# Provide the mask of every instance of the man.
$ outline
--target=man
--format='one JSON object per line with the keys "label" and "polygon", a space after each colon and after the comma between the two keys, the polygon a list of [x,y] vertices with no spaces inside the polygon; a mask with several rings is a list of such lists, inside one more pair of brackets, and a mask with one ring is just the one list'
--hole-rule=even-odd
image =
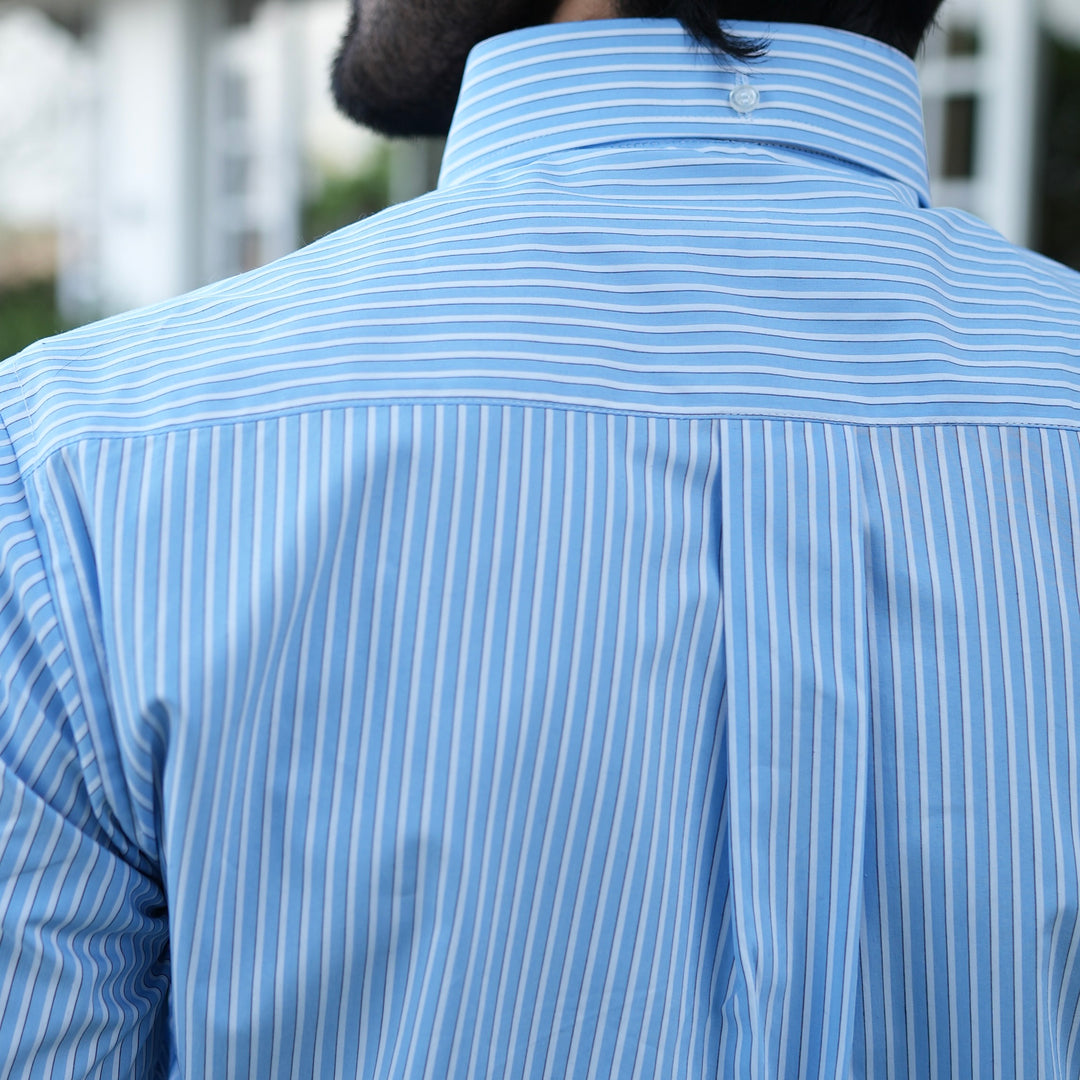
{"label": "man", "polygon": [[[440,188],[247,276],[38,345],[3,368],[0,870],[0,1074],[12,1076],[361,1077],[1077,1077],[1080,1073],[1080,581],[1080,279],[956,211],[930,209],[912,54],[935,5],[842,0],[654,8],[471,0],[434,5],[360,2],[335,69],[336,96],[350,113],[398,132],[440,130],[456,103]],[[773,24],[714,22],[753,11]]]}

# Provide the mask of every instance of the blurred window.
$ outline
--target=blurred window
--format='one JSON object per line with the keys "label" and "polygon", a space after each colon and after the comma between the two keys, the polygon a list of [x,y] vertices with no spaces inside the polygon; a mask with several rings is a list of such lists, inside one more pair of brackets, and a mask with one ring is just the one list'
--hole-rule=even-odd
{"label": "blurred window", "polygon": [[242,124],[247,120],[250,110],[248,82],[243,73],[233,70],[226,70],[221,79],[221,101],[222,119],[226,124],[237,123]]}
{"label": "blurred window", "polygon": [[945,179],[965,179],[974,176],[975,161],[977,99],[974,93],[947,97],[944,102],[944,123],[941,174]]}
{"label": "blurred window", "polygon": [[967,25],[952,25],[946,35],[945,48],[946,54],[950,56],[976,56],[980,51],[979,37],[976,27]]}

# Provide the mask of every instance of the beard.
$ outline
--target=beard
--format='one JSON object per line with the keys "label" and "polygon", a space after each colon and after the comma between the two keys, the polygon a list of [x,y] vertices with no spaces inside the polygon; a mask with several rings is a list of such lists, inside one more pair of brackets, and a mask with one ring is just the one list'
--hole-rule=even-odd
{"label": "beard", "polygon": [[332,68],[331,86],[338,109],[355,121],[388,136],[418,136],[445,135],[449,130],[469,51],[479,42],[497,34],[549,22],[560,0],[353,0],[349,23]]}

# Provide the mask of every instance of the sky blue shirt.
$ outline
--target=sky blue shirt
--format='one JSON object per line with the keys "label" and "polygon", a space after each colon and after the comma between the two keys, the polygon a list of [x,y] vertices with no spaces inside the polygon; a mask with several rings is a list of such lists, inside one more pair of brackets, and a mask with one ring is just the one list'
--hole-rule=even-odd
{"label": "sky blue shirt", "polygon": [[930,209],[916,75],[908,59],[869,39],[807,26],[775,26],[765,61],[725,66],[692,45],[675,22],[617,21],[541,27],[492,39],[473,50],[439,188],[246,276],[34,346],[0,371],[0,1077],[486,1077],[1061,1077],[1080,1076],[1080,279],[956,211]]}

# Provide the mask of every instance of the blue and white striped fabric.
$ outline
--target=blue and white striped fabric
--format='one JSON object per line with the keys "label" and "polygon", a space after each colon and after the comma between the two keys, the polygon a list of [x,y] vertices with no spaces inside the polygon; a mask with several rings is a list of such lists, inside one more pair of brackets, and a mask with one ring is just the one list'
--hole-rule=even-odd
{"label": "blue and white striped fabric", "polygon": [[930,209],[913,65],[881,44],[818,27],[776,26],[767,60],[726,70],[692,45],[675,22],[620,21],[535,28],[489,40],[473,51],[440,188],[250,275],[37,345],[0,370],[0,1073],[3,1077],[746,1078],[1080,1077],[1080,278],[1007,243],[969,215]]}

